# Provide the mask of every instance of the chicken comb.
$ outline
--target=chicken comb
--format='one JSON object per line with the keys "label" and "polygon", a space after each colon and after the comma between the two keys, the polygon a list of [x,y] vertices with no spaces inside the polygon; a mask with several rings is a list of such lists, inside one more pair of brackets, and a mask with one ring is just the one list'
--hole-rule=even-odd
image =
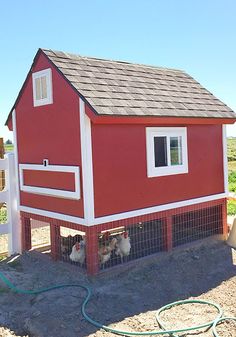
{"label": "chicken comb", "polygon": [[108,240],[110,235],[110,232],[108,231],[104,233],[102,237],[104,240]]}

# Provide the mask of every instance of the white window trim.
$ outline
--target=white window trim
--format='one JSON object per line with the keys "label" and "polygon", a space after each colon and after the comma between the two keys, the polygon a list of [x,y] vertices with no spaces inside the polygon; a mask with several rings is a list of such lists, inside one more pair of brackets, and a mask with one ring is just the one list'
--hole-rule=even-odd
{"label": "white window trim", "polygon": [[[157,177],[171,175],[188,173],[188,161],[187,138],[187,127],[146,127],[146,141],[147,163],[147,177]],[[182,136],[182,155],[183,165],[177,165],[161,167],[155,167],[154,143],[154,137],[158,137],[161,136],[168,136],[167,141],[171,137],[175,137]]]}
{"label": "white window trim", "polygon": [[[80,199],[80,172],[79,167],[75,166],[70,166],[50,165],[46,166],[33,164],[19,164],[20,190],[26,192],[35,194],[39,194],[57,197],[67,198],[72,199],[76,199],[76,200]],[[71,191],[56,189],[48,188],[33,186],[25,185],[24,182],[24,178],[23,171],[25,170],[31,170],[48,171],[61,172],[70,173],[74,173],[75,181],[75,191]]]}
{"label": "white window trim", "polygon": [[[52,82],[52,73],[51,68],[50,68],[39,71],[32,74],[33,95],[33,103],[34,107],[50,104],[54,103],[53,102]],[[38,77],[39,78],[44,76],[46,76],[47,93],[47,97],[43,99],[36,99],[36,86],[35,81]]]}

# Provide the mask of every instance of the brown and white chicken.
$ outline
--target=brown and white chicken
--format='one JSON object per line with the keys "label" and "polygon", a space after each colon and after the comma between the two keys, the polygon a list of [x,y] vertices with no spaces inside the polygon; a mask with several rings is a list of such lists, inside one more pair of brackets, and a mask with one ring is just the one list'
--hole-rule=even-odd
{"label": "brown and white chicken", "polygon": [[71,252],[72,246],[77,242],[79,242],[84,239],[83,238],[82,235],[76,234],[75,236],[69,235],[66,237],[62,236],[60,237],[61,247],[61,251],[62,255],[67,255]]}
{"label": "brown and white chicken", "polygon": [[76,242],[72,248],[72,251],[69,257],[74,262],[79,262],[82,266],[85,260],[85,240],[81,240],[80,242]]}
{"label": "brown and white chicken", "polygon": [[123,262],[123,258],[124,256],[128,256],[130,253],[131,247],[130,238],[127,230],[121,234],[120,233],[117,237],[116,249],[115,254],[120,256],[121,257],[121,261]]}
{"label": "brown and white chicken", "polygon": [[109,244],[102,245],[99,249],[98,253],[100,262],[103,267],[104,267],[104,265],[111,257],[111,253],[115,248],[117,243],[117,239],[115,238],[113,238]]}

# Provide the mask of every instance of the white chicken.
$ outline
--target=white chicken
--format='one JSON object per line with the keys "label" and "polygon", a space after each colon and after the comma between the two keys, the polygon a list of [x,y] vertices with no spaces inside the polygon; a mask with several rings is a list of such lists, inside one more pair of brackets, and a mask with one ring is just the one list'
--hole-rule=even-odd
{"label": "white chicken", "polygon": [[113,238],[109,244],[104,246],[101,246],[99,249],[98,253],[100,262],[103,267],[104,267],[104,265],[111,257],[111,253],[115,248],[117,243],[117,239],[115,238]]}
{"label": "white chicken", "polygon": [[72,251],[69,257],[74,262],[79,262],[82,266],[85,260],[85,240],[83,240],[79,242],[76,242],[74,246],[72,247]]}
{"label": "white chicken", "polygon": [[130,254],[131,246],[130,242],[130,238],[128,234],[128,231],[126,231],[121,234],[120,233],[117,237],[116,249],[115,253],[116,255],[120,255],[121,259],[122,264],[123,262],[123,258],[124,256],[128,256]]}

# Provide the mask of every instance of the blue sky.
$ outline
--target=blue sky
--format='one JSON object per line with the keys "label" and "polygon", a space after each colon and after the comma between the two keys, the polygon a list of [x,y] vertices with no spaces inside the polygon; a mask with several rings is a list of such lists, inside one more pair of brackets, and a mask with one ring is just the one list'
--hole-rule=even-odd
{"label": "blue sky", "polygon": [[[0,2],[0,97],[0,132],[6,139],[10,137],[3,125],[25,78],[36,52],[39,47],[66,51],[89,56],[124,60],[147,64],[182,69],[190,74],[210,91],[236,111],[236,0],[230,0],[141,0],[56,0],[43,0],[39,1],[25,0],[9,0]],[[236,125],[228,129],[228,135],[236,135]]]}

